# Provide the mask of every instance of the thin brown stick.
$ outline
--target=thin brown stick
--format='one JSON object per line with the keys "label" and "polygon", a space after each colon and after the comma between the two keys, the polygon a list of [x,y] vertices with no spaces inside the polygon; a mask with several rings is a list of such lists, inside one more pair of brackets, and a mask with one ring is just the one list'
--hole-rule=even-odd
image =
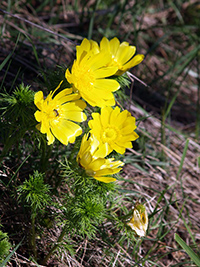
{"label": "thin brown stick", "polygon": [[12,17],[17,18],[17,19],[29,24],[33,26],[34,27],[38,28],[42,30],[52,34],[63,39],[65,39],[65,40],[74,44],[76,44],[75,42],[62,35],[59,34],[51,30],[39,25],[28,20],[20,17],[20,16],[12,14],[11,13],[4,10],[0,8],[0,12],[1,12]]}

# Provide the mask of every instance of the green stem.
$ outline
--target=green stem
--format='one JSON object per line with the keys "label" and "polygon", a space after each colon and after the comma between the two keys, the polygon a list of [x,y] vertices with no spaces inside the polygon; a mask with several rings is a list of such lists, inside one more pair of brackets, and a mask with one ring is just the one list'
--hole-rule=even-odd
{"label": "green stem", "polygon": [[91,16],[89,27],[88,34],[88,39],[91,39],[92,37],[93,28],[94,22],[95,13],[97,8],[100,3],[101,0],[97,0],[95,5],[94,8],[93,12]]}
{"label": "green stem", "polygon": [[56,249],[57,249],[60,243],[63,239],[67,231],[67,224],[64,225],[66,226],[64,226],[62,231],[59,237],[58,238],[57,242],[55,244],[50,251],[42,261],[41,263],[42,265],[46,265],[46,264],[48,260]]}
{"label": "green stem", "polygon": [[[161,143],[164,145],[166,145],[166,141],[165,126],[165,115],[163,110],[162,114],[162,118],[161,129]],[[161,156],[164,160],[165,157],[165,154],[163,150],[161,152]]]}
{"label": "green stem", "polygon": [[43,139],[42,141],[41,146],[42,151],[41,158],[40,163],[41,161],[41,171],[44,171],[45,170],[46,156],[46,143]]}
{"label": "green stem", "polygon": [[48,167],[48,162],[51,155],[52,147],[52,146],[47,145],[47,144],[46,140],[42,140],[41,147],[42,152],[41,154],[40,167],[40,171],[42,172],[46,172],[46,171]]}
{"label": "green stem", "polygon": [[[196,124],[195,135],[197,140],[199,139],[200,131],[200,78],[198,78],[197,79],[198,83],[197,98],[196,113],[197,114],[196,119]],[[200,72],[199,65],[199,58],[197,58],[197,69],[198,77],[199,77]]]}
{"label": "green stem", "polygon": [[34,259],[37,260],[37,253],[36,244],[36,240],[35,225],[35,216],[36,215],[32,214],[31,221],[31,226],[30,241],[30,245],[33,252]]}
{"label": "green stem", "polygon": [[3,150],[0,157],[0,164],[1,162],[4,158],[8,152],[12,147],[15,144],[19,144],[20,138],[20,133],[14,132],[13,128],[11,128],[7,134],[8,138],[5,140]]}

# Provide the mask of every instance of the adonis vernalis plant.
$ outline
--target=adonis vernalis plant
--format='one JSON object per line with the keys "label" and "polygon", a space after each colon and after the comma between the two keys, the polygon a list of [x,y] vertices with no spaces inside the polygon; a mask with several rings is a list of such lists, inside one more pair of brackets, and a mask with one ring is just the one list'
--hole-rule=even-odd
{"label": "adonis vernalis plant", "polygon": [[[34,176],[30,176],[22,185],[18,185],[18,201],[26,199],[32,208],[31,223],[30,249],[37,260],[37,251],[36,232],[39,228],[34,226],[38,220],[39,209],[45,209],[47,205],[42,205],[41,199],[49,201],[54,199],[53,193],[54,185],[57,193],[61,180],[63,188],[71,188],[67,195],[58,200],[59,204],[53,203],[54,207],[59,207],[59,216],[54,219],[63,223],[63,228],[58,239],[41,262],[46,264],[51,255],[58,247],[64,236],[72,232],[82,235],[86,234],[88,238],[94,237],[99,225],[108,217],[111,209],[107,210],[108,204],[113,206],[120,193],[116,188],[117,175],[122,169],[124,162],[108,156],[112,151],[123,155],[127,148],[132,148],[132,142],[139,137],[136,131],[136,120],[127,109],[122,111],[118,106],[114,107],[116,103],[114,92],[120,89],[120,84],[126,84],[123,73],[143,61],[144,55],[135,55],[136,48],[125,42],[120,43],[116,37],[110,41],[104,37],[99,44],[92,40],[84,39],[80,45],[76,47],[76,58],[73,63],[72,68],[65,71],[65,81],[60,81],[59,85],[45,97],[42,91],[35,92],[34,99],[31,93],[29,99],[30,112],[21,113],[26,118],[33,116],[29,134],[33,133],[32,140],[34,140],[36,127],[42,134],[46,134],[48,145],[55,144],[55,149],[49,149],[46,154],[46,144],[40,147],[41,161],[47,163],[43,168],[45,173],[45,166],[51,167],[52,159],[58,157],[61,165],[65,170],[53,170],[55,181],[48,182],[48,170],[45,174],[33,169]],[[148,225],[148,219],[146,211],[140,204],[134,207],[132,219],[127,223],[139,236],[144,236]],[[70,153],[69,160],[64,154],[66,166],[63,162],[63,155],[59,154],[61,146],[74,142],[74,146],[68,146]],[[20,97],[28,94],[33,92],[29,89],[20,88]],[[13,104],[13,97],[9,98],[6,94],[3,102]],[[21,100],[19,107],[28,112],[26,103]],[[87,111],[88,117],[93,117],[86,123],[80,124],[88,119],[83,109]],[[84,132],[80,145],[78,137]],[[61,143],[54,143],[57,138]],[[102,109],[93,109],[98,106]],[[39,191],[38,186],[44,189]],[[64,86],[66,79],[68,85]],[[87,102],[91,107],[87,108]],[[65,177],[63,182],[63,172]],[[27,127],[24,132],[28,131]]]}

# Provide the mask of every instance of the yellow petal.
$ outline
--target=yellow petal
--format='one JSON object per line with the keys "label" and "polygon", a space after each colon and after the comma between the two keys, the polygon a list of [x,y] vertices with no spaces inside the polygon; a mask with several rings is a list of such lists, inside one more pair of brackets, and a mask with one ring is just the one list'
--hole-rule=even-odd
{"label": "yellow petal", "polygon": [[89,139],[90,145],[90,152],[92,155],[93,157],[93,155],[97,149],[99,145],[99,142],[97,138],[92,134]]}
{"label": "yellow petal", "polygon": [[90,129],[90,133],[94,134],[99,140],[100,135],[100,131],[102,130],[100,125],[95,121],[92,120],[88,122],[88,126],[89,126],[91,130]]}
{"label": "yellow petal", "polygon": [[75,59],[70,73],[69,69],[67,69],[65,73],[65,77],[70,84],[73,84],[74,82],[74,76],[72,75],[73,71],[73,67],[74,68],[76,64],[76,60]]}
{"label": "yellow petal", "polygon": [[112,54],[115,55],[116,55],[118,49],[120,45],[120,42],[116,37],[114,38],[110,41],[110,49]]}
{"label": "yellow petal", "polygon": [[104,168],[106,169],[98,170],[97,170],[95,175],[98,176],[112,175],[119,172],[122,168],[114,168],[116,169],[112,168]]}
{"label": "yellow petal", "polygon": [[41,112],[37,110],[34,114],[35,118],[38,122],[41,122],[42,120],[42,112]]}
{"label": "yellow petal", "polygon": [[139,54],[134,57],[128,62],[123,66],[123,70],[127,70],[137,65],[143,61],[144,57],[144,55],[140,54]]}
{"label": "yellow petal", "polygon": [[104,101],[108,99],[114,98],[113,94],[110,90],[106,89],[102,88],[104,87],[99,86],[98,80],[99,81],[98,79],[97,82],[95,84],[94,88],[96,95],[98,95],[100,99],[100,95],[103,101]]}
{"label": "yellow petal", "polygon": [[124,133],[126,135],[131,133],[137,128],[136,125],[132,124],[134,125],[128,124],[127,126],[123,127],[120,128],[120,131]]}
{"label": "yellow petal", "polygon": [[85,56],[86,56],[87,52],[89,52],[90,48],[90,43],[88,39],[87,41],[86,37],[82,42],[80,46],[76,46],[76,53],[77,63],[80,64],[81,64],[82,61]]}
{"label": "yellow petal", "polygon": [[98,157],[96,158],[100,157],[103,158],[110,154],[111,153],[113,149],[110,147],[108,143],[105,143],[100,145],[98,150],[95,152],[94,157]]}
{"label": "yellow petal", "polygon": [[137,133],[133,132],[130,134],[124,135],[120,137],[120,142],[123,143],[130,141],[132,141],[136,140],[139,136],[138,137]]}
{"label": "yellow petal", "polygon": [[110,51],[110,45],[109,40],[105,37],[103,37],[100,43],[100,50]]}
{"label": "yellow petal", "polygon": [[90,150],[90,141],[88,139],[89,134],[85,134],[82,139],[80,149],[78,154],[81,159],[82,157],[86,152]]}
{"label": "yellow petal", "polygon": [[82,50],[89,51],[91,46],[90,43],[90,41],[88,39],[84,38],[80,46]]}
{"label": "yellow petal", "polygon": [[67,120],[62,120],[62,121],[56,124],[53,121],[51,125],[51,130],[54,136],[62,143],[66,145],[69,143],[67,142],[73,143],[75,140],[76,136],[80,135],[82,132],[82,131],[81,127],[74,123]]}
{"label": "yellow petal", "polygon": [[78,111],[67,111],[63,113],[64,117],[69,120],[77,122],[82,122],[86,120],[87,118],[85,114],[85,113]]}
{"label": "yellow petal", "polygon": [[46,120],[42,120],[41,123],[41,128],[40,129],[41,133],[47,133],[48,132],[50,128],[49,123],[50,122]]}
{"label": "yellow petal", "polygon": [[63,82],[63,80],[62,80],[53,92],[50,92],[49,97],[51,97],[52,98],[57,90],[58,90]]}
{"label": "yellow petal", "polygon": [[109,106],[114,106],[116,103],[114,96],[113,97],[113,98],[105,100],[104,102],[104,106],[103,104],[102,107]]}
{"label": "yellow petal", "polygon": [[39,108],[37,109],[41,109],[44,99],[43,92],[41,91],[39,91],[35,93],[34,98],[34,104]]}
{"label": "yellow petal", "polygon": [[92,117],[93,119],[88,122],[88,126],[92,129],[91,133],[92,132],[94,131],[96,134],[97,132],[100,133],[101,127],[102,127],[100,118],[100,114],[98,113],[92,113]]}
{"label": "yellow petal", "polygon": [[110,121],[110,115],[112,111],[112,108],[110,107],[105,107],[101,109],[101,118],[100,116],[102,126],[105,128],[109,125]]}
{"label": "yellow petal", "polygon": [[121,147],[124,147],[124,149],[128,148],[132,148],[132,142],[130,141],[126,141],[124,142],[120,140],[118,141],[116,141],[115,144]]}
{"label": "yellow petal", "polygon": [[97,88],[101,88],[102,92],[103,95],[103,91],[106,90],[110,91],[111,92],[117,91],[120,87],[119,83],[115,80],[111,79],[97,79],[95,83],[95,87]]}
{"label": "yellow petal", "polygon": [[91,169],[96,172],[97,171],[99,170],[101,166],[105,163],[105,159],[103,158],[98,158],[98,159],[91,161],[89,165],[88,164],[88,169]]}
{"label": "yellow petal", "polygon": [[81,166],[82,166],[87,170],[88,169],[88,165],[91,163],[92,159],[91,153],[89,152],[87,152],[83,155],[82,156],[80,162]]}
{"label": "yellow petal", "polygon": [[52,133],[51,133],[50,129],[48,129],[47,134],[48,145],[51,145],[55,140],[55,139]]}
{"label": "yellow petal", "polygon": [[50,92],[44,101],[46,104],[47,104],[52,101],[52,97],[53,93],[51,90]]}
{"label": "yellow petal", "polygon": [[126,62],[130,60],[135,53],[136,51],[136,47],[132,46],[123,46],[121,44],[117,52],[116,58],[121,64],[122,65],[126,63]]}
{"label": "yellow petal", "polygon": [[102,177],[94,176],[95,179],[102,182],[107,183],[108,183],[116,181],[116,179],[112,177],[106,176],[108,177]]}
{"label": "yellow petal", "polygon": [[125,152],[125,148],[118,145],[119,144],[114,143],[113,142],[111,146],[113,149],[114,150],[120,154],[124,154]]}
{"label": "yellow petal", "polygon": [[80,93],[83,99],[89,103],[90,105],[94,107],[97,106],[102,107],[100,106],[104,105],[104,101],[105,102],[103,98],[102,97],[102,93],[100,96],[99,93],[95,91],[97,90],[92,89],[94,90],[89,91],[91,92],[85,91],[80,91]]}
{"label": "yellow petal", "polygon": [[[120,113],[119,114],[117,118],[117,126],[120,127],[120,125],[121,125],[126,121],[127,117],[129,114],[130,113],[126,110],[125,110]],[[115,123],[116,125],[116,122]]]}
{"label": "yellow petal", "polygon": [[119,107],[115,107],[115,108],[112,112],[110,116],[110,124],[112,125],[116,125],[117,120],[118,122],[118,117],[120,113],[120,108]]}
{"label": "yellow petal", "polygon": [[138,127],[136,126],[135,121],[136,121],[134,117],[130,116],[132,117],[128,117],[123,124],[119,127],[123,133],[127,133],[126,134],[130,133]]}
{"label": "yellow petal", "polygon": [[111,66],[109,67],[99,69],[94,72],[95,78],[103,78],[108,77],[113,75],[117,72],[118,68],[116,67]]}
{"label": "yellow petal", "polygon": [[76,100],[80,99],[80,95],[76,93],[74,94],[67,95],[60,99],[59,103],[58,101],[59,105],[63,105],[68,102],[72,101],[76,101]]}
{"label": "yellow petal", "polygon": [[[95,71],[100,68],[105,67],[111,60],[111,55],[109,53],[103,52],[99,52],[101,53],[96,54],[88,60],[87,65],[89,67],[94,71]],[[116,72],[115,70],[114,74]]]}
{"label": "yellow petal", "polygon": [[129,46],[129,43],[125,41],[123,41],[120,45],[121,46],[125,46],[123,47]]}
{"label": "yellow petal", "polygon": [[68,89],[64,89],[56,95],[55,95],[53,99],[56,101],[61,102],[63,102],[63,98],[68,95],[72,93],[72,89],[70,88],[66,88]]}
{"label": "yellow petal", "polygon": [[67,130],[69,134],[70,134],[70,130],[72,133],[73,134],[69,135],[68,136],[68,142],[72,143],[75,142],[76,137],[82,134],[82,128],[77,124],[70,121],[66,121],[67,126]]}
{"label": "yellow petal", "polygon": [[94,54],[96,54],[100,52],[98,43],[96,41],[90,40],[90,45],[91,45],[90,49],[92,50]]}
{"label": "yellow petal", "polygon": [[81,111],[87,106],[85,102],[82,100],[75,100],[75,101],[63,104],[62,108],[66,111],[66,110],[75,111]]}

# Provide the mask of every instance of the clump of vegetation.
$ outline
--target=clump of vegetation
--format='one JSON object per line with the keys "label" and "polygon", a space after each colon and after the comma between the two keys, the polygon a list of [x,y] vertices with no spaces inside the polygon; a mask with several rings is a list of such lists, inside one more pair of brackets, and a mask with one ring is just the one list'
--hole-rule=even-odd
{"label": "clump of vegetation", "polygon": [[37,1],[9,1],[0,3],[0,56],[2,60],[0,67],[0,192],[1,222],[6,233],[0,232],[0,259],[4,265],[13,266],[24,264],[30,265],[111,266],[164,266],[191,266],[199,264],[198,229],[199,192],[198,183],[200,160],[199,138],[200,134],[199,44],[198,1],[153,2],[149,1],[88,1],[46,1],[42,4]]}

